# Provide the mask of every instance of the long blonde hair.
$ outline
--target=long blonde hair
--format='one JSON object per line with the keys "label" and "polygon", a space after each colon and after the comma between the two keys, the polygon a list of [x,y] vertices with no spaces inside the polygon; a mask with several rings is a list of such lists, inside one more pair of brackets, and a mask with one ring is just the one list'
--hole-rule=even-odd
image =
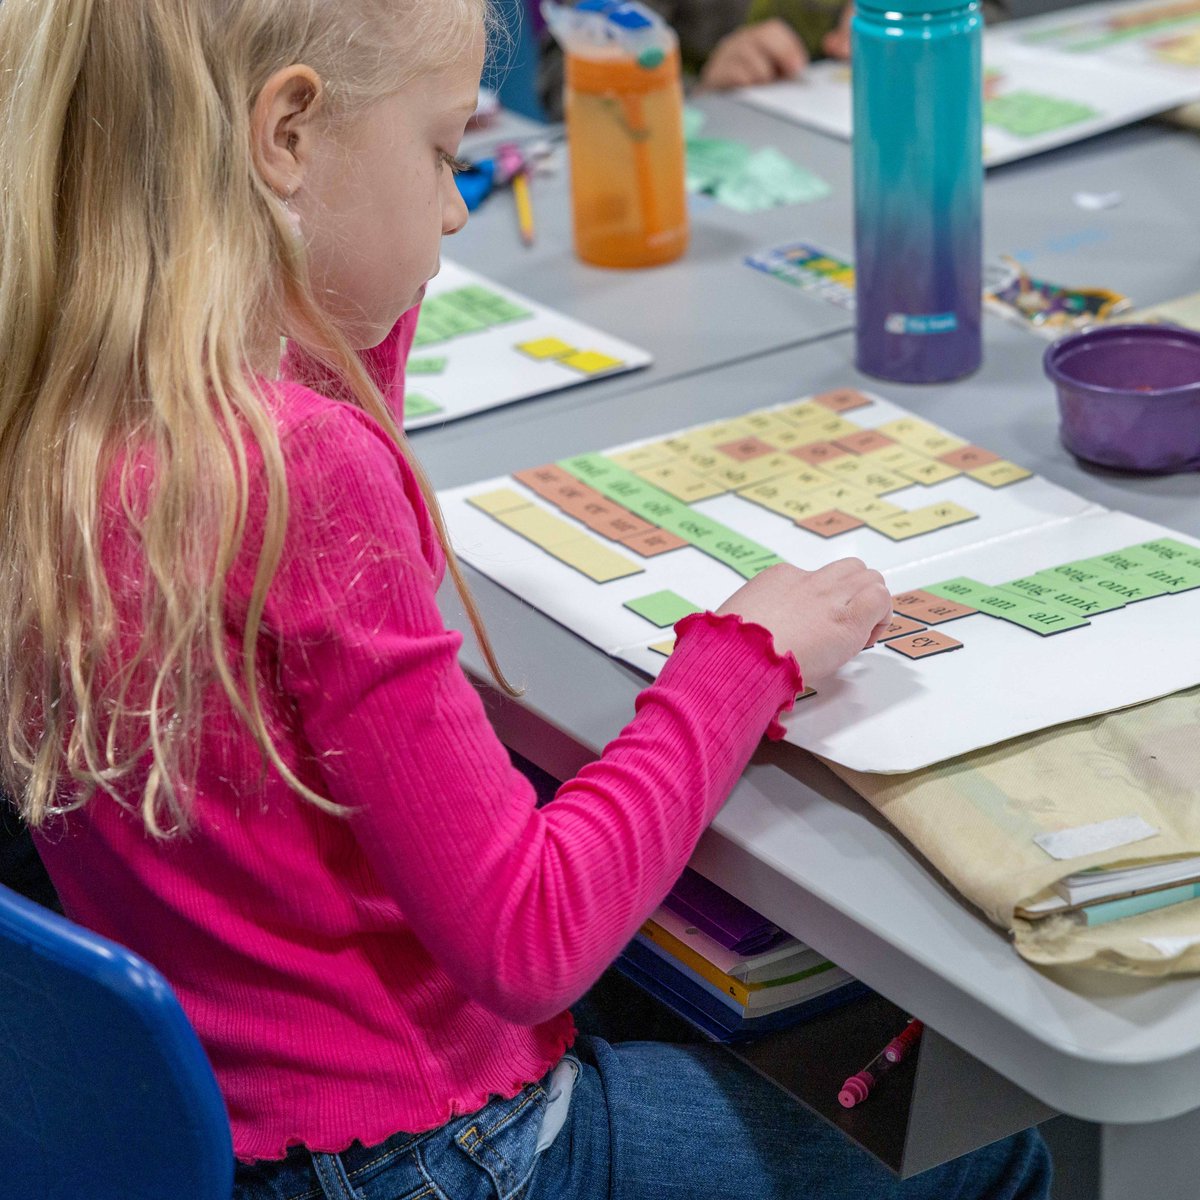
{"label": "long blonde hair", "polygon": [[[315,301],[285,212],[253,168],[249,117],[254,98],[274,70],[303,61],[323,78],[328,119],[336,120],[452,58],[489,17],[483,0],[0,0],[0,618],[0,702],[7,724],[1,767],[4,783],[31,826],[86,803],[98,790],[138,807],[148,831],[162,837],[187,825],[204,696],[216,678],[267,758],[296,792],[330,811],[342,810],[296,778],[273,745],[261,708],[255,660],[266,594],[281,556],[287,518],[286,480],[276,429],[249,368],[253,348],[285,328],[346,381],[353,396],[409,452],[386,405],[352,349]],[[153,463],[153,486],[143,506],[129,513],[144,560],[142,617],[136,648],[130,655],[102,557],[102,487],[133,446],[145,447]],[[265,523],[239,661],[231,662],[224,643],[225,580],[243,548],[249,507],[248,448],[261,455],[266,484]],[[410,456],[489,667],[508,689],[447,541],[437,502]]]}

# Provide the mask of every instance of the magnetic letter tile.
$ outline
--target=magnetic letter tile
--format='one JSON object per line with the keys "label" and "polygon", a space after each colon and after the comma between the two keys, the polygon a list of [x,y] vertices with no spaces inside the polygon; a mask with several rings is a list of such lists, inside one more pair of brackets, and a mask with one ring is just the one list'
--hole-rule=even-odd
{"label": "magnetic letter tile", "polygon": [[739,440],[722,444],[717,446],[718,450],[739,462],[743,462],[773,453],[775,448],[766,442],[756,437],[747,437]]}
{"label": "magnetic letter tile", "polygon": [[670,590],[663,590],[642,597],[626,601],[623,606],[662,629],[671,626],[687,615],[701,611],[696,606]]}
{"label": "magnetic letter tile", "polygon": [[845,388],[823,393],[813,398],[813,403],[837,413],[845,412],[869,406],[872,402],[868,397],[855,389]]}
{"label": "magnetic letter tile", "polygon": [[790,451],[790,455],[811,465],[819,465],[836,459],[848,457],[850,453],[844,447],[833,442],[825,441],[819,441],[799,446]]}
{"label": "magnetic letter tile", "polygon": [[404,418],[407,420],[442,412],[443,408],[424,396],[413,393],[407,393],[404,400]]}
{"label": "magnetic letter tile", "polygon": [[887,648],[894,650],[911,659],[918,659],[962,648],[962,643],[937,631],[928,631],[898,638],[886,642]]}
{"label": "magnetic letter tile", "polygon": [[651,532],[626,539],[621,543],[628,549],[645,558],[654,557],[660,554],[679,549],[689,545],[683,539],[665,531],[656,529]]}
{"label": "magnetic letter tile", "polygon": [[898,468],[898,473],[907,479],[925,486],[931,486],[962,474],[960,470],[942,461],[935,459],[929,459],[915,464]]}
{"label": "magnetic letter tile", "polygon": [[490,492],[468,497],[467,502],[476,508],[491,515],[495,515],[523,507],[531,507],[530,502],[527,498],[510,489],[502,488]]}
{"label": "magnetic letter tile", "polygon": [[863,430],[857,433],[851,434],[838,440],[838,444],[856,454],[866,454],[894,447],[898,444],[891,439],[875,430]]}
{"label": "magnetic letter tile", "polygon": [[1031,477],[1033,473],[1006,460],[999,460],[985,466],[967,471],[969,477],[994,488],[1002,487]]}
{"label": "magnetic letter tile", "polygon": [[887,642],[897,637],[907,636],[924,630],[926,626],[922,623],[900,615],[894,615],[877,639],[879,643]]}
{"label": "magnetic letter tile", "polygon": [[596,583],[603,583],[643,572],[644,568],[620,555],[585,535],[579,535],[576,539],[557,544],[547,551],[566,565],[574,568]]}
{"label": "magnetic letter tile", "polygon": [[799,526],[826,538],[835,536],[863,526],[864,521],[836,509],[795,522]]}
{"label": "magnetic letter tile", "polygon": [[940,461],[960,471],[970,471],[1000,461],[999,456],[981,447],[973,445],[968,445],[938,456]]}

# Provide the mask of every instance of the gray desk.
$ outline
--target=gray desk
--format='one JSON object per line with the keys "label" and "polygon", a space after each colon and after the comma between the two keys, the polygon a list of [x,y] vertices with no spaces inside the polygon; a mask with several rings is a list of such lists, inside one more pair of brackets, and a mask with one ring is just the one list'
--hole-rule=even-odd
{"label": "gray desk", "polygon": [[[1151,985],[1035,971],[1017,958],[1003,936],[962,903],[860,799],[800,751],[779,745],[762,749],[701,844],[694,862],[705,874],[824,952],[938,1032],[925,1042],[917,1074],[905,1166],[912,1171],[1059,1111],[1093,1123],[1095,1177],[1070,1195],[1167,1200],[1193,1196],[1200,1173],[1200,982],[1181,978]],[[1200,475],[1138,480],[1080,468],[1056,443],[1054,399],[1039,369],[1043,343],[1021,331],[989,318],[986,367],[973,379],[939,389],[872,384],[854,373],[849,336],[756,352],[754,359],[624,390],[560,403],[537,403],[419,436],[416,447],[439,487],[461,483],[850,382],[866,386],[1105,504],[1200,534]],[[1146,127],[1013,169],[989,181],[990,240],[1038,247],[1038,269],[1095,267],[1095,281],[1146,292],[1147,301],[1194,289],[1199,279],[1190,201],[1200,195],[1200,152],[1186,135]],[[500,656],[529,688],[521,704],[494,702],[492,715],[505,742],[561,779],[569,776],[627,722],[641,679],[484,579],[472,578]],[[548,299],[597,319],[606,288],[655,291],[662,285],[650,276],[597,281],[584,273],[578,306],[565,279]],[[721,280],[732,306],[745,313],[750,282],[725,256],[695,269]],[[1101,184],[1125,191],[1127,207],[1086,214],[1070,205],[1069,193]],[[499,251],[476,256],[456,248],[464,261],[533,291]],[[645,341],[678,346],[686,330],[663,330],[643,315]],[[1085,221],[1109,232],[1082,245],[1068,239]],[[552,268],[531,259],[526,268],[551,287]],[[1133,208],[1135,200],[1167,222],[1155,227]],[[468,641],[464,661],[481,676],[481,662]],[[834,239],[806,224],[793,236]],[[789,288],[764,279],[780,292],[782,309],[794,300]],[[730,331],[752,339],[752,321],[741,321]],[[798,226],[809,219],[808,210],[784,210]],[[764,246],[781,236],[738,236]],[[461,624],[453,600],[446,600],[447,619]]]}

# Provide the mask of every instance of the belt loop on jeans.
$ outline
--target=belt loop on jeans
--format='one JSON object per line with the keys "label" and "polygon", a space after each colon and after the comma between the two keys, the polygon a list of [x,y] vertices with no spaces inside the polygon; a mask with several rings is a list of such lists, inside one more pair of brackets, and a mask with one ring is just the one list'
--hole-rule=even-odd
{"label": "belt loop on jeans", "polygon": [[339,1156],[335,1154],[321,1153],[312,1153],[311,1156],[317,1179],[327,1200],[360,1200],[360,1195],[352,1186]]}

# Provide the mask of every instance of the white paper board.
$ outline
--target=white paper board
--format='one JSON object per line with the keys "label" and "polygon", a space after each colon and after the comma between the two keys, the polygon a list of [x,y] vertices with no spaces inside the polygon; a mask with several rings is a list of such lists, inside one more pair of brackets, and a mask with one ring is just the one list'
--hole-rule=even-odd
{"label": "white paper board", "polygon": [[[642,368],[652,363],[652,356],[643,350],[559,312],[454,263],[444,260],[440,272],[429,284],[424,305],[445,294],[475,284],[529,312],[528,316],[486,329],[414,347],[412,360],[446,359],[444,369],[435,374],[407,373],[406,392],[409,397],[421,397],[437,407],[437,412],[406,414],[405,427],[410,430],[440,424],[502,405],[571,388],[593,380]],[[536,360],[516,349],[516,345],[552,337],[580,350],[595,351],[620,363],[593,375],[576,370],[555,359]]]}
{"label": "white paper board", "polygon": [[[990,616],[977,613],[936,627],[963,644],[963,649],[914,661],[882,645],[863,652],[832,679],[810,681],[819,694],[801,701],[785,722],[789,741],[855,769],[886,773],[910,771],[1036,730],[1155,698],[1200,683],[1200,655],[1193,650],[1200,619],[1199,589],[1140,602],[1093,618],[1090,625],[1046,637]],[[885,497],[906,510],[951,499],[977,512],[977,519],[897,543],[866,526],[827,540],[731,493],[690,506],[807,570],[853,554],[883,572],[894,594],[965,575],[990,586],[1167,535],[1199,545],[1157,525],[1101,508],[1037,476],[995,490],[962,476],[931,486],[914,485]],[[467,503],[468,498],[504,486],[587,533],[587,529],[509,477],[443,492],[441,498],[455,546],[469,564],[609,654],[653,675],[666,660],[648,647],[672,637],[622,605],[666,588],[701,608],[717,608],[742,582],[736,572],[691,545],[647,560],[613,547],[643,569],[637,574],[598,585]],[[867,429],[910,414],[880,397],[848,416]]]}

